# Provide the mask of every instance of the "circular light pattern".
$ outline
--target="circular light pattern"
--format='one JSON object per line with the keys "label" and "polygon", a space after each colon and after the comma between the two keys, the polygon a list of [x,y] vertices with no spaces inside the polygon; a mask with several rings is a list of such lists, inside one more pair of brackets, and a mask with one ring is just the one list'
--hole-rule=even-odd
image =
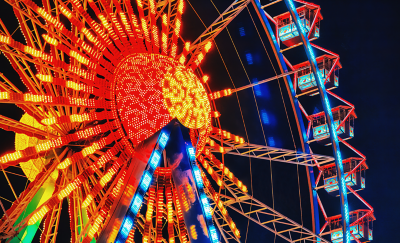
{"label": "circular light pattern", "polygon": [[136,145],[150,136],[167,124],[172,118],[176,118],[185,126],[192,129],[196,129],[208,127],[210,120],[211,109],[207,94],[202,84],[192,71],[183,66],[176,61],[168,57],[156,54],[151,54],[141,53],[131,55],[122,60],[115,71],[116,89],[116,107],[121,120],[122,125],[133,145]]}
{"label": "circular light pattern", "polygon": [[176,118],[185,126],[189,128],[196,129],[206,126],[208,123],[208,116],[210,115],[211,109],[207,94],[202,84],[195,74],[181,65],[178,65],[170,69],[166,75],[162,85],[165,104],[171,116]]}
{"label": "circular light pattern", "polygon": [[172,118],[169,113],[164,104],[161,84],[165,74],[172,66],[176,65],[174,60],[165,56],[154,54],[148,54],[143,53],[131,55],[123,60],[119,65],[115,72],[116,88],[116,104],[119,116],[120,116],[122,125],[133,145],[136,145],[150,136],[167,124]]}

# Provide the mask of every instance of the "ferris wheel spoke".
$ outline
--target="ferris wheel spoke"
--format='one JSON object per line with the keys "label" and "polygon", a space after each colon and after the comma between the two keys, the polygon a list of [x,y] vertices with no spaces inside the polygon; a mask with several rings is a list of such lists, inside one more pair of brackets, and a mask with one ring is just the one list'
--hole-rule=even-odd
{"label": "ferris wheel spoke", "polygon": [[58,136],[54,134],[50,131],[45,131],[28,125],[18,121],[12,119],[5,116],[0,115],[0,127],[5,130],[10,131],[12,131],[18,133],[22,133],[28,136],[35,137],[39,139],[44,139],[47,137],[53,138],[57,138]]}
{"label": "ferris wheel spoke", "polygon": [[[252,144],[248,143],[244,143],[240,145],[236,145],[226,141],[227,140],[222,140],[225,146],[223,150],[226,154],[230,154],[234,155],[254,158],[273,161],[282,162],[291,164],[295,164],[307,166],[313,166],[325,164],[334,161],[333,157],[324,155],[314,154],[301,153],[297,151],[261,145]],[[220,149],[215,149],[215,147],[207,146],[211,152],[221,153]],[[221,136],[211,135],[210,137],[217,141],[221,141]]]}
{"label": "ferris wheel spoke", "polygon": [[[227,189],[228,195],[220,194],[220,200],[224,206],[219,208],[223,212],[224,207],[232,209],[245,217],[284,239],[290,242],[302,241],[307,242],[307,241],[314,242],[313,238],[320,238],[309,230],[264,204],[248,194],[247,191],[242,189],[243,186],[236,181],[230,178],[229,172],[224,175],[222,184],[224,189]],[[213,173],[218,173],[222,178],[222,168],[214,163],[219,161],[213,156],[211,160],[207,160],[209,165],[213,167],[214,169]],[[216,201],[215,197],[210,192],[209,197]],[[204,173],[202,173],[206,185],[207,187],[207,180],[205,177]],[[322,242],[327,242],[327,241],[321,238]]]}

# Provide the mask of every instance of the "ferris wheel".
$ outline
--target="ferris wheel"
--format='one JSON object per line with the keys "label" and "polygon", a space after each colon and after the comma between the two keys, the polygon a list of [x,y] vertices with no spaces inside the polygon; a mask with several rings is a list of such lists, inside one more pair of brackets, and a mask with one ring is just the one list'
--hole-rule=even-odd
{"label": "ferris wheel", "polygon": [[[366,187],[365,174],[368,168],[365,156],[346,141],[356,136],[354,126],[356,117],[354,105],[332,92],[339,86],[339,55],[309,42],[320,38],[322,17],[320,6],[300,0],[283,0],[261,2],[257,0],[235,0],[221,13],[211,1],[220,16],[193,40],[184,40],[184,13],[187,8],[201,19],[191,1],[181,0],[65,0],[43,1],[41,5],[31,0],[5,0],[12,8],[24,39],[17,40],[7,26],[11,20],[0,19],[0,49],[22,82],[13,81],[0,73],[0,103],[13,104],[24,113],[18,121],[0,113],[0,127],[15,134],[15,151],[1,151],[0,168],[3,173],[1,199],[0,240],[7,242],[64,242],[56,236],[64,229],[59,225],[68,225],[72,242],[247,242],[250,223],[273,236],[277,242],[370,242],[373,238],[374,209],[358,193]],[[252,170],[257,170],[257,164],[252,166],[248,175],[228,164],[236,158],[275,163],[305,169],[309,188],[310,224],[296,221],[258,197],[253,188]],[[227,30],[228,25],[246,12],[269,59],[276,75],[264,76],[256,82],[250,78],[231,34],[227,31],[248,80],[246,84],[236,81],[229,60],[224,61],[223,48],[216,37]],[[280,96],[290,102],[283,105],[292,139],[294,147],[279,147],[272,137],[266,136],[271,118],[262,108],[263,104],[257,102],[261,86],[276,82],[284,84],[287,91],[279,86]],[[254,143],[247,132],[253,129],[244,112],[240,98],[241,92],[247,92],[255,103],[254,116],[260,120],[263,143]],[[213,74],[204,71],[211,51],[219,54],[231,83],[226,88],[216,89],[218,81]],[[347,196],[360,200],[362,207],[354,208],[348,204]],[[242,122],[233,122],[228,112],[236,109]],[[308,112],[317,102],[322,105],[323,111]],[[300,51],[306,61],[290,60]],[[247,64],[253,64],[252,54],[246,53]],[[333,156],[325,155],[328,147],[333,149]],[[244,29],[239,29],[240,36],[245,36]],[[297,213],[304,213],[301,205]],[[329,210],[325,201],[335,210]],[[333,100],[339,104],[332,108]]]}

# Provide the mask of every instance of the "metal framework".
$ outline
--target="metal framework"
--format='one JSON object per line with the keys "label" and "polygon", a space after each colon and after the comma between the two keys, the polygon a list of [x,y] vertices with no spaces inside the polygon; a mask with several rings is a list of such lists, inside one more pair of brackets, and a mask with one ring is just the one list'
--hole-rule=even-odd
{"label": "metal framework", "polygon": [[[0,240],[9,242],[18,239],[30,242],[40,226],[41,242],[56,242],[63,200],[68,200],[71,241],[86,243],[111,237],[117,241],[134,242],[135,232],[140,232],[144,242],[188,242],[202,236],[199,228],[187,224],[190,202],[198,199],[203,218],[195,221],[210,231],[207,236],[210,242],[218,242],[213,220],[225,242],[241,242],[241,234],[229,212],[235,212],[288,242],[330,242],[321,236],[341,231],[332,223],[342,220],[343,242],[350,243],[350,237],[359,241],[351,228],[374,220],[372,207],[347,183],[366,161],[365,156],[337,135],[355,114],[353,105],[325,88],[312,47],[325,51],[336,58],[326,77],[335,72],[340,56],[308,42],[318,37],[315,33],[320,14],[319,6],[301,1],[295,1],[317,9],[307,34],[292,0],[284,0],[302,41],[281,51],[277,17],[273,18],[264,10],[281,0],[262,6],[258,0],[235,0],[191,45],[180,37],[184,0],[136,0],[135,9],[130,0],[64,1],[44,1],[42,8],[30,0],[6,1],[13,9],[27,43],[17,42],[0,19],[0,50],[8,59],[29,92],[24,93],[1,73],[0,102],[15,104],[41,125],[35,126],[0,115],[0,128],[22,134],[35,139],[36,143],[0,157],[0,165],[16,199],[8,209],[1,204],[4,214],[0,220]],[[211,103],[224,96],[280,78],[284,78],[296,120],[303,152],[253,144],[238,136],[211,125],[211,118],[217,119],[221,115]],[[208,76],[197,77],[195,70],[202,74],[200,65],[213,44],[214,40],[243,9],[247,7],[252,2],[267,34],[280,67],[281,74],[240,88],[211,92],[207,84]],[[312,231],[249,195],[247,187],[215,155],[219,153],[305,166],[309,176],[313,223]],[[297,99],[312,92],[297,93],[297,76],[300,71],[307,72],[311,67],[326,116],[334,157],[314,154],[309,146],[314,140],[309,139],[313,121]],[[181,184],[172,174],[177,171],[175,166],[167,167],[166,146],[171,127],[177,123],[186,129],[181,135],[186,145],[193,183]],[[322,167],[334,163],[337,170],[337,183],[340,194],[343,215],[328,217],[317,194],[318,189],[327,190],[333,186],[325,183]],[[6,174],[6,169],[17,166],[25,162],[40,169],[22,193],[18,196]],[[284,56],[283,52],[301,45],[305,48],[310,64],[295,69]],[[357,166],[344,173],[339,146],[340,141],[361,157]],[[364,203],[369,209],[350,223],[346,189]],[[349,113],[336,125],[327,96],[329,94],[349,106]],[[122,198],[129,200],[126,213],[116,221],[113,213]],[[197,97],[177,99],[173,92],[189,88]],[[155,139],[148,156],[140,153],[141,145]],[[124,80],[134,83],[147,82],[146,88],[131,88]],[[325,223],[320,230],[319,210],[323,213]],[[44,164],[36,165],[39,158],[46,158]],[[159,161],[164,161],[166,168],[158,168]],[[71,29],[64,27],[66,19],[71,23]],[[164,225],[168,230],[168,239],[163,234]],[[316,180],[313,167],[320,169]],[[110,234],[107,230],[113,227],[119,230]],[[308,120],[308,128],[304,127],[303,116]],[[132,165],[133,158],[144,163]],[[138,100],[139,93],[149,95]],[[188,145],[191,141],[197,151]],[[213,189],[216,182],[220,190]],[[274,31],[270,22],[276,25]]]}

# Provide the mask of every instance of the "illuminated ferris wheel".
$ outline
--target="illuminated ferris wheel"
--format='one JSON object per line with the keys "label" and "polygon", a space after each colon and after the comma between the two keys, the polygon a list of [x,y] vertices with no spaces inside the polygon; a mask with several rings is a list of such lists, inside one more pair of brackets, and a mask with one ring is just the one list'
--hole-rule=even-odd
{"label": "illuminated ferris wheel", "polygon": [[[7,190],[11,191],[15,199],[1,197],[0,239],[9,242],[32,242],[39,233],[41,242],[64,242],[57,238],[63,206],[67,201],[71,242],[247,242],[247,233],[241,221],[251,222],[280,240],[288,242],[366,242],[372,240],[373,208],[356,192],[365,188],[365,172],[368,168],[365,156],[344,140],[354,137],[354,106],[331,91],[339,85],[340,56],[309,42],[319,38],[322,16],[318,5],[302,1],[280,0],[264,5],[257,0],[236,0],[196,39],[191,42],[181,36],[182,25],[191,25],[181,20],[185,9],[194,6],[184,0],[62,0],[44,1],[41,5],[31,0],[5,0],[13,9],[25,42],[17,41],[7,27],[6,19],[0,20],[0,49],[20,78],[27,91],[22,92],[17,84],[1,73],[0,102],[14,104],[25,113],[19,121],[0,114],[0,128],[15,132],[15,151],[1,151],[0,164]],[[236,96],[240,108],[238,93],[245,90],[253,92],[263,84],[281,79],[285,83],[297,130],[297,135],[301,149],[276,148],[271,140],[262,145],[250,143],[248,135],[241,137],[234,131],[226,131],[219,117],[225,114],[217,110],[218,103],[228,96]],[[209,83],[214,82],[212,74],[203,74],[202,65],[207,62],[207,53],[218,46],[215,39],[243,10],[250,15],[262,43],[270,43],[280,74],[242,86],[236,84],[221,90],[211,90]],[[255,197],[247,185],[229,169],[227,159],[242,157],[307,168],[312,220],[311,228],[290,218]],[[322,101],[324,111],[308,115],[300,99],[313,97]],[[341,215],[328,215],[319,193],[330,194],[341,209]],[[306,52],[307,61],[292,64],[284,54],[297,48]],[[315,142],[322,146],[332,146],[334,156],[314,154],[309,146]],[[364,203],[366,209],[350,209],[347,200],[348,192]],[[28,181],[22,191],[17,191],[12,176],[22,176]],[[340,143],[356,155],[342,159]],[[328,96],[343,103],[332,109]],[[265,29],[258,30],[255,21]],[[263,40],[261,30],[268,37]],[[286,10],[275,15],[280,8]],[[22,170],[20,175],[13,169]]]}

